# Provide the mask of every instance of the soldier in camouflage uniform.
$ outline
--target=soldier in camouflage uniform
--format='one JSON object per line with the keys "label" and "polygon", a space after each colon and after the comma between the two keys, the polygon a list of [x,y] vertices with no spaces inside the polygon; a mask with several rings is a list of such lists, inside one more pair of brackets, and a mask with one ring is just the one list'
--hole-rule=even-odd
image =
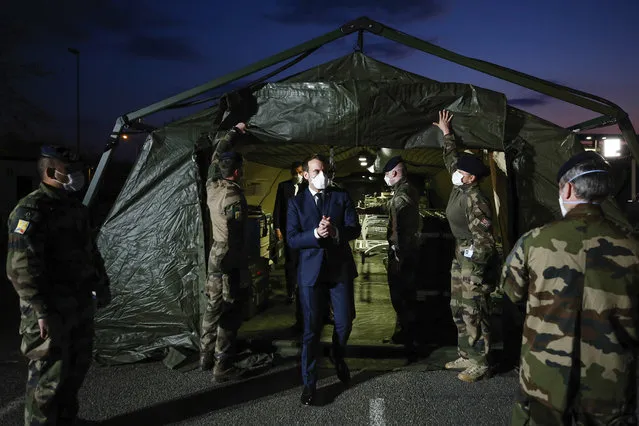
{"label": "soldier in camouflage uniform", "polygon": [[415,358],[416,323],[416,277],[419,249],[419,236],[421,228],[421,218],[419,212],[419,195],[416,189],[408,182],[406,168],[401,156],[390,158],[383,169],[385,174],[384,181],[393,189],[393,195],[389,202],[389,221],[387,229],[387,238],[389,245],[387,274],[391,300],[393,306],[396,312],[399,329],[394,333],[392,340],[396,343],[404,344],[410,362]]}
{"label": "soldier in camouflage uniform", "polygon": [[20,298],[21,321],[19,330],[22,338],[21,351],[29,360],[25,408],[25,425],[62,425],[75,423],[78,411],[78,393],[91,362],[94,326],[94,296],[99,308],[110,302],[109,282],[102,261],[92,237],[88,209],[68,192],[80,190],[84,183],[84,174],[76,167],[74,155],[64,148],[43,147],[38,166],[42,181],[38,189],[19,201],[8,220],[8,252],[6,266],[7,275]]}
{"label": "soldier in camouflage uniform", "polygon": [[611,193],[613,187],[607,162],[595,152],[584,152],[573,157],[562,166],[557,176],[560,207],[565,218],[525,233],[517,242],[503,266],[501,287],[514,303],[526,304],[526,315],[523,333],[520,372],[520,390],[511,420],[514,425],[558,425],[562,424],[615,425],[636,424],[637,382],[637,349],[639,345],[639,242],[605,217],[599,204]]}
{"label": "soldier in camouflage uniform", "polygon": [[450,127],[451,113],[442,110],[439,114],[439,122],[434,124],[442,130],[444,137],[444,161],[448,171],[452,174],[453,188],[447,205],[446,214],[452,232],[456,240],[455,255],[452,262],[451,273],[451,309],[458,332],[458,348],[459,358],[446,364],[446,369],[465,370],[458,374],[459,379],[468,382],[474,382],[485,376],[489,371],[490,333],[490,293],[494,290],[496,283],[491,281],[487,273],[489,268],[495,261],[496,250],[492,230],[492,216],[488,200],[481,192],[477,181],[488,174],[487,168],[478,157],[470,155],[458,156],[455,139]]}
{"label": "soldier in camouflage uniform", "polygon": [[242,372],[233,366],[237,332],[242,322],[242,304],[246,290],[249,284],[248,258],[244,245],[247,214],[247,204],[243,191],[238,183],[242,176],[242,158],[240,154],[230,150],[233,140],[240,134],[245,133],[245,123],[239,123],[219,141],[213,156],[207,183],[207,200],[211,221],[212,244],[208,265],[208,277],[205,290],[207,298],[207,306],[203,318],[201,336],[201,355],[200,364],[203,371],[213,369],[214,380],[221,381],[237,378]]}

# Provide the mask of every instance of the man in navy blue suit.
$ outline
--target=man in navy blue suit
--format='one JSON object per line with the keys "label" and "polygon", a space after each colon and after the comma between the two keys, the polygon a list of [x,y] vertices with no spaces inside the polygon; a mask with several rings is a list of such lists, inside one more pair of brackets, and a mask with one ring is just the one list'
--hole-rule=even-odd
{"label": "man in navy blue suit", "polygon": [[322,155],[314,155],[303,163],[304,177],[308,182],[308,187],[290,200],[287,217],[287,238],[289,246],[300,251],[298,274],[299,295],[304,325],[302,340],[302,377],[304,386],[300,401],[306,405],[312,405],[315,396],[317,376],[317,358],[320,351],[320,338],[326,304],[325,294],[329,293],[334,312],[334,328],[332,342],[332,354],[338,378],[347,385],[350,380],[350,373],[344,359],[345,349],[351,331],[354,314],[353,280],[358,275],[349,243],[360,235],[361,227],[352,201],[347,192],[331,186],[325,168],[328,163]]}

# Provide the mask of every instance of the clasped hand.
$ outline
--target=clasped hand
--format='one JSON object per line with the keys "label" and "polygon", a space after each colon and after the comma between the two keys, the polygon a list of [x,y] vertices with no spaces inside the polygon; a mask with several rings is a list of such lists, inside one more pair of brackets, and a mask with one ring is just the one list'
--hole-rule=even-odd
{"label": "clasped hand", "polygon": [[336,231],[330,221],[330,217],[322,216],[322,218],[317,229],[318,235],[322,238],[335,237]]}

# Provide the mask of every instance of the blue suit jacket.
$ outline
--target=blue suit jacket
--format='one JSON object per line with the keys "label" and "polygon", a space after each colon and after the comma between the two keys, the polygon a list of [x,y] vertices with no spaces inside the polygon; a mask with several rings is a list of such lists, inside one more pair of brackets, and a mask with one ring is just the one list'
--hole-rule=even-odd
{"label": "blue suit jacket", "polygon": [[322,216],[308,187],[304,187],[296,196],[290,199],[287,215],[287,239],[289,247],[300,250],[300,256],[298,274],[298,286],[314,286],[322,271],[322,279],[332,282],[345,282],[352,281],[357,275],[356,267],[348,241],[356,239],[360,235],[361,229],[357,214],[352,201],[347,192],[338,188],[330,187],[325,190],[324,215],[330,217],[331,222],[339,231],[339,242],[332,238],[316,239],[313,230],[318,227]]}

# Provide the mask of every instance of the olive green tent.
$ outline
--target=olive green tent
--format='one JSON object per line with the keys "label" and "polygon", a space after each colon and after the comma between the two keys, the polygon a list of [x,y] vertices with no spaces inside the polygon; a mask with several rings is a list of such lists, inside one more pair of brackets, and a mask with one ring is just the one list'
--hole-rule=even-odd
{"label": "olive green tent", "polygon": [[[363,149],[376,157],[377,168],[389,157],[381,148],[400,149],[414,168],[429,177],[443,172],[441,156],[442,135],[432,124],[441,108],[454,112],[454,130],[463,148],[477,150],[491,166],[491,181],[498,221],[497,235],[506,250],[522,232],[559,217],[555,176],[560,164],[573,154],[582,150],[573,130],[563,128],[508,105],[505,95],[468,84],[438,82],[372,59],[363,53],[363,31],[368,31],[604,114],[603,118],[582,124],[580,129],[618,122],[636,155],[634,132],[624,112],[609,101],[478,60],[467,58],[362,18],[333,32],[227,76],[119,118],[84,202],[90,204],[96,193],[100,178],[121,133],[130,128],[144,128],[137,119],[169,107],[205,102],[213,106],[159,129],[151,130],[136,163],[100,231],[98,243],[110,277],[114,296],[112,304],[97,317],[96,346],[98,359],[111,364],[163,357],[171,346],[197,350],[203,286],[206,278],[206,221],[203,210],[205,170],[211,154],[211,137],[241,119],[249,123],[249,134],[237,145],[248,160],[281,168],[313,151],[332,152],[338,169],[347,169]],[[221,97],[184,102],[296,55],[295,64],[323,44],[353,32],[359,32],[359,51],[274,82],[267,82],[292,62],[255,82]],[[618,222],[626,222],[617,206],[608,201],[603,208]]]}

